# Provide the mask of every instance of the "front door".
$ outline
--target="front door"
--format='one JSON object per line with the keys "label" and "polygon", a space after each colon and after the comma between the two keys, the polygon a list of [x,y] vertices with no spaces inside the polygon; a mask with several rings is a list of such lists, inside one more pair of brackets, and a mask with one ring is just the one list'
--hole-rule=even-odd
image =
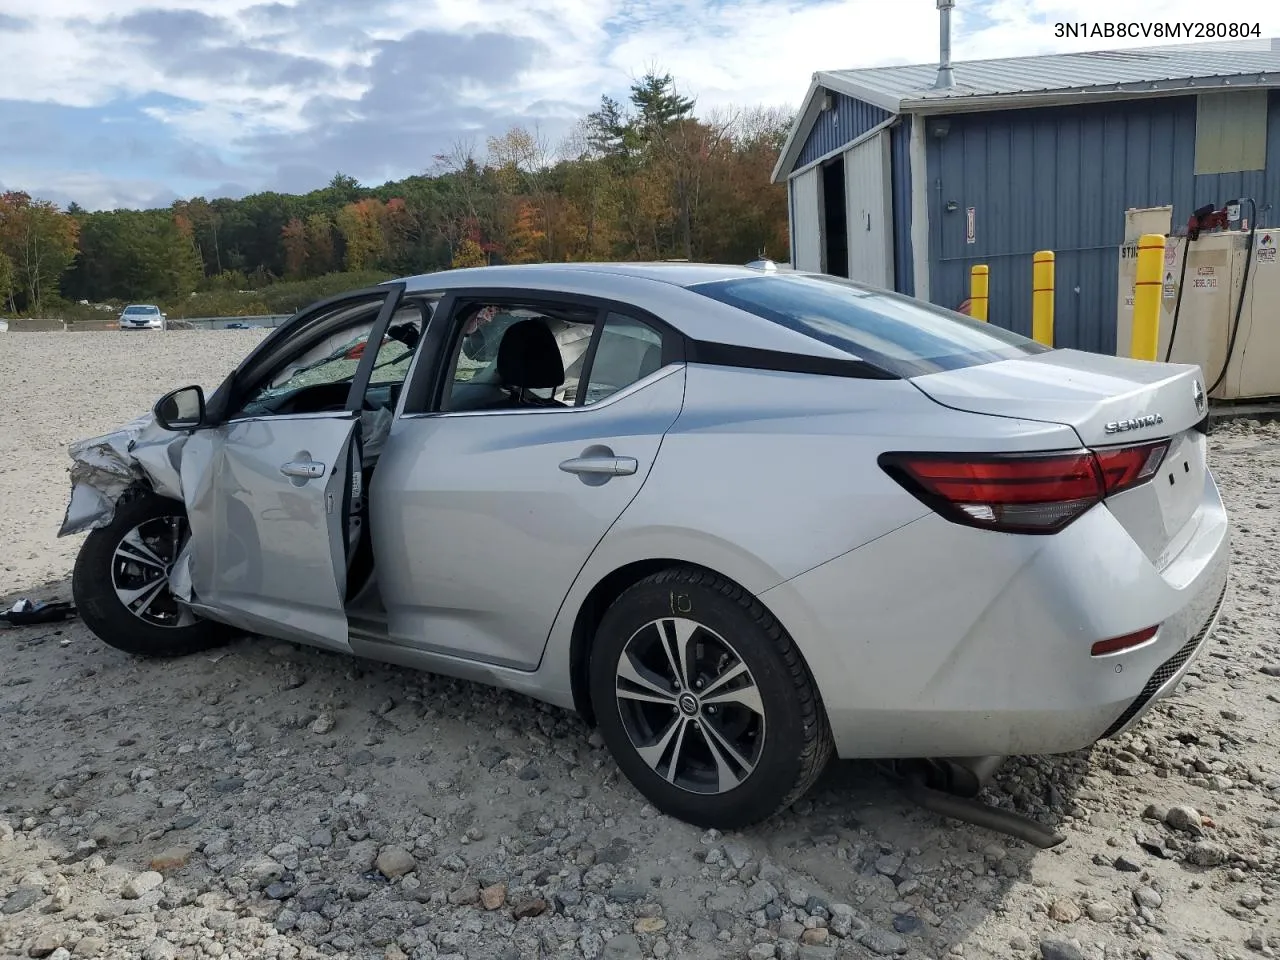
{"label": "front door", "polygon": [[253,355],[245,365],[223,421],[191,435],[182,453],[182,485],[190,522],[190,576],[194,607],[249,631],[289,637],[339,650],[349,650],[346,607],[350,503],[360,481],[362,411],[378,349],[365,349],[369,342],[380,344],[400,294],[399,286],[328,303],[263,355]]}
{"label": "front door", "polygon": [[467,336],[456,338],[439,375],[443,384],[426,411],[405,413],[396,421],[373,480],[370,496],[373,541],[390,642],[424,652],[525,670],[535,669],[562,601],[596,545],[638,493],[683,402],[683,366],[671,361],[672,338],[658,326],[615,311],[564,304],[461,303],[448,320]]}
{"label": "front door", "polygon": [[[242,629],[276,635],[285,634],[338,649],[347,649],[345,511],[351,484],[358,420],[356,414],[253,419],[232,423],[197,434],[196,445],[209,448],[194,457],[190,441],[183,460],[183,483],[192,529],[192,588],[199,601]],[[211,466],[207,482],[195,475],[202,460]]]}

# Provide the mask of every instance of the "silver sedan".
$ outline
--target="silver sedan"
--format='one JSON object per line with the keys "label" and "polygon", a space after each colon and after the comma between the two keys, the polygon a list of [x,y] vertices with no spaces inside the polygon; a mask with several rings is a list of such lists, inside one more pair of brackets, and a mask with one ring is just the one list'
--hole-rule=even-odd
{"label": "silver sedan", "polygon": [[1182,678],[1217,618],[1227,576],[1229,522],[1206,461],[1207,406],[1199,369],[1042,347],[1013,333],[901,296],[825,276],[692,264],[579,264],[478,268],[414,277],[322,301],[275,329],[216,390],[178,388],[120,431],[73,445],[72,494],[62,534],[89,530],[74,571],[74,596],[85,622],[107,643],[136,655],[179,656],[226,640],[230,627],[508,688],[578,712],[597,725],[623,772],[657,808],[693,823],[730,829],[763,819],[805,794],[831,758],[926,758],[929,784],[972,795],[1006,755],[1073,751],[1128,729]]}

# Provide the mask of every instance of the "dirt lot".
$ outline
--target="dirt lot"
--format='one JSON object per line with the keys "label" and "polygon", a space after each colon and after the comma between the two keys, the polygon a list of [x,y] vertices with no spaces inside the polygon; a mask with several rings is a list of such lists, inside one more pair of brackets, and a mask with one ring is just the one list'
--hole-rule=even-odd
{"label": "dirt lot", "polygon": [[[1280,430],[1245,422],[1214,435],[1213,463],[1236,523],[1234,576],[1221,629],[1178,695],[1162,704],[1132,736],[1073,757],[1011,760],[987,799],[1056,823],[1068,841],[1047,853],[917,810],[865,764],[836,763],[809,799],[765,826],[733,836],[705,833],[656,814],[626,783],[589,729],[569,714],[484,688],[249,637],[217,653],[165,664],[136,661],[99,643],[78,623],[0,631],[0,957],[226,958],[795,957],[1137,958],[1195,960],[1273,956],[1280,952],[1280,645],[1277,628]],[[164,390],[196,379],[210,386],[263,334],[256,332],[0,334],[0,448],[0,599],[69,597],[66,579],[80,538],[55,539],[66,495],[66,442],[104,431],[140,413]]]}

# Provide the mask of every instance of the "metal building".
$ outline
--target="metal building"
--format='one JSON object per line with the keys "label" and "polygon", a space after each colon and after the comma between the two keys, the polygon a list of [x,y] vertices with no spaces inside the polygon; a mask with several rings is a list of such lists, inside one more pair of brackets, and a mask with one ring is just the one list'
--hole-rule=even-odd
{"label": "metal building", "polygon": [[1276,226],[1280,189],[1280,42],[1163,47],[950,63],[948,9],[944,9],[942,56],[939,64],[817,72],[772,176],[788,185],[793,267],[865,280],[956,309],[967,297],[969,267],[980,262],[990,266],[989,319],[1021,333],[1030,334],[1032,255],[1043,248],[1057,253],[1056,344],[1114,353],[1118,247],[1123,242],[1125,209],[1173,204],[1175,226],[1198,207],[1248,197],[1256,201],[1260,226]]}

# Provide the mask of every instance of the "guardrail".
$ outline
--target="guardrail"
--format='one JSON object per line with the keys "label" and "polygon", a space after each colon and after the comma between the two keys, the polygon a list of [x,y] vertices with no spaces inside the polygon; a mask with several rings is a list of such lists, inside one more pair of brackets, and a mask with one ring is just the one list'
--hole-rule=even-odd
{"label": "guardrail", "polygon": [[198,329],[225,329],[234,324],[239,324],[251,327],[268,327],[273,328],[280,325],[289,319],[293,314],[281,315],[214,317],[169,318],[169,322],[171,326],[175,324],[185,324]]}

